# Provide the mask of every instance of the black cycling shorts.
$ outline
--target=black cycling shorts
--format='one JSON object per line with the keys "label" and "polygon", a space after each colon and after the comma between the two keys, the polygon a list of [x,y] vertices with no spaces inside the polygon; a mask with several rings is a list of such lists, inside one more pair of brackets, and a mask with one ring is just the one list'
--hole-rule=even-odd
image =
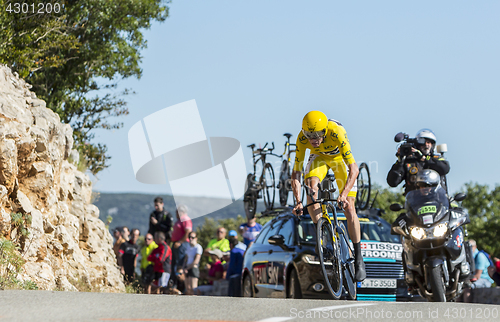
{"label": "black cycling shorts", "polygon": [[190,277],[199,278],[200,274],[199,269],[198,267],[193,267],[193,268],[188,270],[187,275],[187,277]]}

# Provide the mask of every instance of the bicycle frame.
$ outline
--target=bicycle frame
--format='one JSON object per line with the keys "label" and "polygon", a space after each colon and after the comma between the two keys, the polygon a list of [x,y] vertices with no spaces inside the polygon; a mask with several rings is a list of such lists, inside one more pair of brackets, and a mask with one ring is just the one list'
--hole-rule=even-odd
{"label": "bicycle frame", "polygon": [[308,187],[306,189],[313,202],[303,207],[305,208],[317,203],[321,204],[322,217],[327,221],[332,229],[333,235],[332,233],[333,242],[336,243],[337,242],[336,238],[339,238],[339,241],[341,241],[340,236],[341,234],[347,248],[348,255],[341,252],[341,261],[343,270],[347,270],[352,280],[354,281],[354,272],[351,271],[351,269],[346,269],[348,265],[354,262],[354,258],[350,255],[354,255],[354,252],[347,238],[347,233],[343,231],[339,224],[337,214],[336,207],[331,204],[333,211],[333,218],[330,218],[327,210],[327,206],[331,203],[336,202],[336,200],[328,198],[323,198],[322,193],[327,193],[329,194],[334,192],[336,188],[330,189],[330,184],[329,186],[331,175],[326,175],[328,176],[324,178],[329,181],[327,182],[328,186],[326,189],[322,189],[321,182],[319,185],[318,194],[318,199],[315,200],[309,190],[312,188]]}
{"label": "bicycle frame", "polygon": [[[257,149],[255,152],[254,147],[256,146],[252,145],[246,146],[252,149],[253,167],[253,174],[256,175],[256,165],[261,161],[263,168],[265,167],[266,163],[266,156],[269,155],[280,157],[280,156],[273,153],[272,152],[274,149],[274,142],[272,142],[272,148],[266,149],[268,143],[265,144],[263,148]],[[260,156],[256,161],[256,155]]]}
{"label": "bicycle frame", "polygon": [[[286,156],[287,161],[290,163],[291,161],[291,154],[295,152],[296,152],[296,148],[292,150],[291,146],[292,147],[296,147],[296,144],[294,143],[290,143],[290,137],[292,136],[287,136],[287,141],[285,144],[284,153],[283,151],[282,158]],[[285,135],[286,136],[287,132]],[[288,149],[288,154],[287,152]]]}

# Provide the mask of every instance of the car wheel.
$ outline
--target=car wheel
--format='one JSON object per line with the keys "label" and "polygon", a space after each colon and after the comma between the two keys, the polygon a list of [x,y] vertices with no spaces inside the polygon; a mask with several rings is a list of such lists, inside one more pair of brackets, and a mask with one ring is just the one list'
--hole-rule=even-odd
{"label": "car wheel", "polygon": [[301,299],[302,295],[299,281],[296,270],[294,269],[293,268],[290,274],[290,279],[288,285],[287,297],[290,298],[297,299]]}
{"label": "car wheel", "polygon": [[252,284],[250,275],[247,274],[244,279],[243,284],[243,288],[242,292],[243,297],[254,297],[254,293],[253,286]]}

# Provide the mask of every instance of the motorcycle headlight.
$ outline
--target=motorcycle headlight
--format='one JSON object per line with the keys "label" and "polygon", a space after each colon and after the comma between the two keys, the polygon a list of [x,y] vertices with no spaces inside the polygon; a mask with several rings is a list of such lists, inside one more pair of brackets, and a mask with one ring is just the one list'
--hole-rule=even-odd
{"label": "motorcycle headlight", "polygon": [[412,227],[410,233],[412,237],[419,240],[425,237],[425,230],[423,228],[419,227]]}
{"label": "motorcycle headlight", "polygon": [[434,237],[441,237],[445,235],[448,230],[448,228],[446,224],[444,223],[437,225],[434,229],[433,233]]}

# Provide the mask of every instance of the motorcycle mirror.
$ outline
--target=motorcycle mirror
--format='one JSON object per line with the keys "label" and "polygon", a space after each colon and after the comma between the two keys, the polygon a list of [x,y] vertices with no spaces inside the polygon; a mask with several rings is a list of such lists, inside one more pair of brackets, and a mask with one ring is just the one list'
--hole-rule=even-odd
{"label": "motorcycle mirror", "polygon": [[454,200],[456,201],[460,201],[459,202],[464,200],[466,198],[466,194],[464,193],[458,193],[454,196]]}
{"label": "motorcycle mirror", "polygon": [[398,203],[395,203],[390,205],[390,210],[395,212],[399,211],[403,209],[403,206],[402,205]]}
{"label": "motorcycle mirror", "polygon": [[401,142],[405,137],[405,134],[402,132],[400,132],[396,134],[394,138],[394,141],[397,143]]}

